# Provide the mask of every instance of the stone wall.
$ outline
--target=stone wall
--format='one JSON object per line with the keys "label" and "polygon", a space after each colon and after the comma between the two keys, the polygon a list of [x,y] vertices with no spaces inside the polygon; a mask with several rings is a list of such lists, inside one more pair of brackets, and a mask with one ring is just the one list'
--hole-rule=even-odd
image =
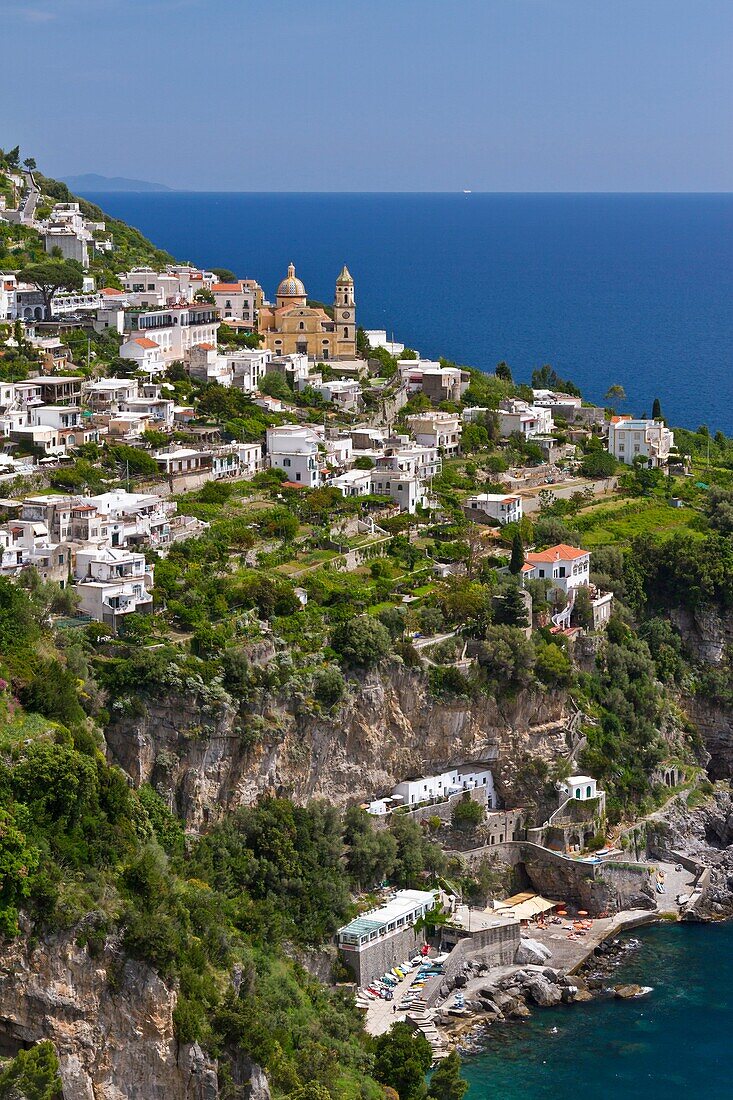
{"label": "stone wall", "polygon": [[412,926],[390,935],[383,937],[364,947],[361,951],[351,950],[339,945],[339,955],[341,960],[349,969],[358,985],[365,986],[398,964],[413,957],[425,941],[423,932],[416,933]]}
{"label": "stone wall", "polygon": [[[488,966],[503,966],[512,964],[520,941],[520,922],[510,922],[457,939],[443,967],[443,974],[430,979],[423,988],[422,997],[430,1007],[438,1000],[442,985],[452,986],[456,978],[467,962],[483,963]],[[446,928],[442,930],[443,942],[448,938],[447,948],[453,942],[450,929]]]}

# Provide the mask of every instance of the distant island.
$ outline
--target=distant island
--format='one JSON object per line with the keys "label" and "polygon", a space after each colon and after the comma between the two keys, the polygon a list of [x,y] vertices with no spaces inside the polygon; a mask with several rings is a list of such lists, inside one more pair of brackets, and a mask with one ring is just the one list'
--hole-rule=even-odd
{"label": "distant island", "polygon": [[174,190],[165,185],[149,181],[120,177],[109,177],[94,173],[89,173],[66,177],[61,180],[74,192],[123,192],[127,191],[136,192],[169,191]]}

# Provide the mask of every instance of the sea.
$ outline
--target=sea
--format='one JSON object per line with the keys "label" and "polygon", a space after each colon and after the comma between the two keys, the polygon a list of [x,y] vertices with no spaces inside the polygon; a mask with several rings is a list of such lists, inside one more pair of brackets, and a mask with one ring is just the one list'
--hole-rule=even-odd
{"label": "sea", "polygon": [[733,434],[733,194],[336,194],[164,192],[88,194],[102,208],[134,225],[178,258],[256,278],[271,298],[292,260],[312,299],[332,302],[336,275],[346,262],[355,279],[358,321],[363,327],[382,329],[430,359],[440,356],[486,370],[505,360],[518,380],[528,382],[534,369],[548,362],[561,377],[573,380],[589,400],[601,402],[610,385],[622,385],[628,398],[617,410],[648,415],[656,396],[669,423],[694,428],[701,424]]}
{"label": "sea", "polygon": [[528,1022],[493,1025],[486,1033],[482,1053],[466,1058],[462,1072],[471,1085],[466,1100],[559,1100],[566,1097],[581,1100],[664,1100],[674,1097],[690,1100],[730,1099],[733,1095],[733,924],[727,922],[715,925],[658,924],[634,933],[641,946],[627,953],[620,967],[607,978],[610,984],[630,982],[653,987],[648,995],[637,1000],[599,999],[578,1005],[536,1010]]}

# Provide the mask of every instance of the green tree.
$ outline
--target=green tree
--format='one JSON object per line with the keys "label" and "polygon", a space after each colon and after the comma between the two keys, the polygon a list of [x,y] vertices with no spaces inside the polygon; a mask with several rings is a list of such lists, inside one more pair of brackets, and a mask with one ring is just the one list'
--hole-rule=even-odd
{"label": "green tree", "polygon": [[375,829],[367,812],[359,807],[353,806],[346,811],[344,822],[344,841],[347,847],[346,863],[349,875],[355,886],[360,889],[371,886],[388,878],[392,874],[396,861],[398,845],[396,839],[389,831]]}
{"label": "green tree", "polygon": [[627,396],[623,386],[619,384],[612,384],[609,388],[603,399],[611,403],[622,403],[627,400]]}
{"label": "green tree", "polygon": [[662,420],[662,415],[661,404],[659,398],[655,397],[653,402],[652,409],[652,419],[657,420]]}
{"label": "green tree", "polygon": [[0,1100],[62,1100],[63,1094],[58,1061],[53,1043],[49,1041],[42,1041],[29,1049],[21,1051],[0,1073]]}
{"label": "green tree", "polygon": [[313,689],[315,697],[323,706],[330,708],[342,699],[345,691],[345,682],[343,676],[338,668],[330,666],[316,672],[313,679]]}
{"label": "green tree", "polygon": [[496,378],[509,383],[513,381],[511,369],[505,361],[501,361],[497,366],[495,370],[495,374]]}
{"label": "green tree", "polygon": [[581,472],[585,477],[594,478],[602,478],[612,476],[617,467],[617,462],[613,455],[607,452],[602,451],[594,452],[584,455],[581,465]]}
{"label": "green tree", "polygon": [[388,630],[381,622],[369,615],[360,615],[339,625],[333,633],[331,644],[347,667],[371,668],[390,652],[392,643]]}
{"label": "green tree", "polygon": [[485,808],[478,802],[467,795],[454,804],[451,813],[451,821],[454,828],[466,832],[473,832],[485,817]]}
{"label": "green tree", "polygon": [[509,569],[512,574],[519,575],[524,564],[524,550],[521,533],[517,530],[513,536]]}
{"label": "green tree", "polygon": [[374,1042],[374,1075],[377,1081],[395,1090],[398,1094],[401,1100],[420,1100],[426,1093],[425,1077],[432,1063],[432,1051],[429,1043],[420,1032],[413,1032],[412,1027],[403,1021],[393,1025],[389,1032],[378,1037]]}
{"label": "green tree", "polygon": [[456,1051],[452,1051],[447,1058],[441,1060],[431,1077],[428,1089],[428,1097],[432,1100],[461,1100],[469,1087],[468,1083],[461,1075],[461,1060],[459,1055]]}
{"label": "green tree", "polygon": [[26,265],[18,273],[19,280],[30,283],[38,288],[43,298],[47,320],[52,318],[52,305],[54,296],[61,291],[82,291],[84,274],[82,266],[77,261],[49,259]]}
{"label": "green tree", "polygon": [[517,584],[510,584],[494,597],[493,604],[493,614],[494,622],[500,625],[519,627],[528,627],[529,619],[527,612],[527,605]]}

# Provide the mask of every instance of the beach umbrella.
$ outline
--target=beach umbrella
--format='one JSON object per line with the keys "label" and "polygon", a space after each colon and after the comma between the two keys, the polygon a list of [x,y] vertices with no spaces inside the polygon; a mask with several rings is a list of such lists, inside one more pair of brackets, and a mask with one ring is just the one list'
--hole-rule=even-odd
{"label": "beach umbrella", "polygon": [[584,910],[579,910],[578,913],[579,916],[586,917],[588,916],[588,912]]}

